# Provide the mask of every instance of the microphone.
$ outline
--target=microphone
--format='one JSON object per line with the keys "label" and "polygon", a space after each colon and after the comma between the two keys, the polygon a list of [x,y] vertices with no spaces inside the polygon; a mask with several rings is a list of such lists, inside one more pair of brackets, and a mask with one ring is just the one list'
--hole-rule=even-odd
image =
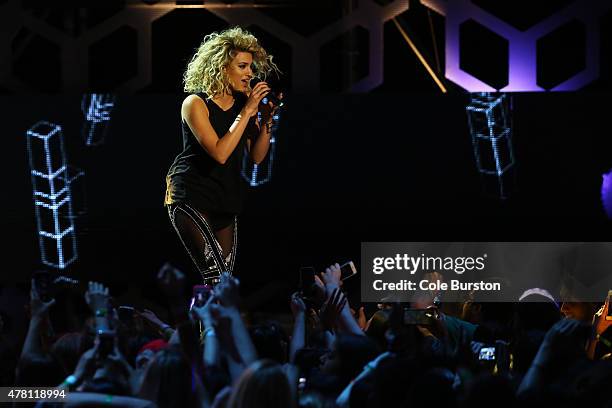
{"label": "microphone", "polygon": [[[269,101],[273,103],[273,105],[280,107],[284,106],[284,104],[283,100],[279,98],[277,93],[272,90],[270,90],[266,96],[262,99],[262,103],[267,104]],[[262,82],[262,80],[258,78],[254,78],[252,81],[252,86],[254,87],[257,83]]]}

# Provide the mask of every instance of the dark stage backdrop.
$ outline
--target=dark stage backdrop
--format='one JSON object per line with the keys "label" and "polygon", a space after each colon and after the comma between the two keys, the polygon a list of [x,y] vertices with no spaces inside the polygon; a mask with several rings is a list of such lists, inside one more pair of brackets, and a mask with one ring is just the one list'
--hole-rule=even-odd
{"label": "dark stage backdrop", "polygon": [[[466,96],[378,93],[355,95],[289,95],[277,136],[278,146],[271,183],[251,191],[245,213],[240,220],[238,273],[248,291],[270,281],[295,282],[299,265],[314,265],[319,269],[332,262],[351,259],[358,261],[361,241],[521,241],[610,240],[610,225],[600,205],[601,174],[612,167],[609,102],[611,94],[598,93],[518,94],[513,96],[514,149],[517,160],[517,192],[506,202],[484,195],[476,168],[465,113]],[[193,273],[190,264],[170,226],[163,205],[166,172],[181,143],[179,108],[183,95],[152,95],[118,96],[105,145],[85,148],[81,135],[80,95],[0,97],[3,143],[1,216],[3,281],[26,281],[40,262],[27,157],[25,131],[40,119],[63,125],[69,163],[85,171],[84,185],[88,212],[77,219],[79,258],[69,272],[83,279],[98,278],[122,287],[152,284],[155,271],[167,260]]]}

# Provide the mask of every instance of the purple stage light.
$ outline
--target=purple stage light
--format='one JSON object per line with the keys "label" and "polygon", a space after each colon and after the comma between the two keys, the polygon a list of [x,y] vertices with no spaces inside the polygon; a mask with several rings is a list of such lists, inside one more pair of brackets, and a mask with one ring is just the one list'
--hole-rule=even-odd
{"label": "purple stage light", "polygon": [[602,175],[602,179],[601,198],[604,209],[609,219],[612,219],[612,168],[609,172]]}
{"label": "purple stage light", "polygon": [[572,20],[579,20],[586,28],[586,65],[585,69],[552,88],[551,91],[571,91],[579,89],[596,79],[599,75],[600,64],[599,27],[598,16],[611,7],[609,0],[577,0],[525,31],[520,30],[475,5],[469,0],[421,0],[421,3],[446,17],[446,58],[445,77],[470,92],[493,92],[497,90],[460,68],[460,26],[468,20],[473,20],[507,40],[509,45],[508,85],[496,91],[505,92],[537,92],[546,90],[537,84],[537,41]]}

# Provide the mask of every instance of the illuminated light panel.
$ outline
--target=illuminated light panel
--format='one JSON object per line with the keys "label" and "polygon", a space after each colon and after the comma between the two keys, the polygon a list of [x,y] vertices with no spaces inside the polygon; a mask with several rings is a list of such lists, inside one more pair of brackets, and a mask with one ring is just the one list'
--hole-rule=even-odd
{"label": "illuminated light panel", "polygon": [[115,100],[115,96],[111,94],[84,94],[82,101],[81,108],[85,118],[82,134],[87,146],[96,146],[102,144],[106,135],[108,123],[111,118],[111,112],[114,106]]}
{"label": "illuminated light panel", "polygon": [[552,88],[551,91],[571,91],[580,89],[600,76],[600,58],[599,17],[610,8],[611,2],[604,0],[577,0],[523,32],[480,8],[470,0],[420,0],[423,5],[446,17],[445,29],[446,37],[446,60],[445,74],[448,79],[470,92],[495,92],[495,89],[462,69],[460,65],[460,25],[471,19],[509,41],[509,72],[508,85],[498,91],[505,92],[537,92],[545,90],[537,84],[537,41],[564,24],[575,19],[584,24],[587,32],[585,69]]}
{"label": "illuminated light panel", "polygon": [[491,182],[491,178],[496,184],[496,189],[501,199],[508,198],[511,179],[511,172],[515,163],[512,145],[512,135],[508,95],[504,94],[477,93],[471,95],[471,101],[466,107],[477,169],[485,179],[485,183]]}
{"label": "illuminated light panel", "polygon": [[[272,176],[272,170],[276,145],[275,135],[278,127],[280,116],[278,113],[273,116],[274,123],[271,130],[270,143],[268,153],[262,162],[259,164],[252,162],[245,145],[243,157],[241,173],[244,179],[248,182],[251,187],[256,187],[269,182]],[[258,111],[258,119],[260,119],[260,114]]]}
{"label": "illuminated light panel", "polygon": [[59,269],[63,269],[77,259],[77,252],[71,194],[62,131],[60,126],[41,120],[26,132],[27,144],[33,190],[33,198],[42,263]]}
{"label": "illuminated light panel", "polygon": [[602,175],[601,199],[605,211],[608,218],[612,220],[612,169],[607,173]]}

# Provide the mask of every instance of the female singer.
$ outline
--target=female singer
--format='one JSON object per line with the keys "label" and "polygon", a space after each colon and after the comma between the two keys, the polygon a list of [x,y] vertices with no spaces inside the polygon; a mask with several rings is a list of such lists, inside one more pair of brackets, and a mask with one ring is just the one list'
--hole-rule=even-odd
{"label": "female singer", "polygon": [[[238,26],[218,33],[213,33],[206,36],[188,65],[184,77],[184,90],[191,94],[184,99],[181,107],[183,150],[175,159],[166,176],[167,187],[165,201],[171,222],[186,249],[206,283],[214,282],[219,273],[225,271],[232,272],[235,260],[237,240],[237,215],[241,212],[247,187],[246,183],[241,177],[241,164],[245,150],[256,164],[263,161],[269,149],[273,117],[278,107],[271,102],[261,103],[270,91],[270,86],[264,81],[271,72],[280,73],[275,64],[253,35]],[[251,89],[251,81],[255,78],[262,80]]]}

